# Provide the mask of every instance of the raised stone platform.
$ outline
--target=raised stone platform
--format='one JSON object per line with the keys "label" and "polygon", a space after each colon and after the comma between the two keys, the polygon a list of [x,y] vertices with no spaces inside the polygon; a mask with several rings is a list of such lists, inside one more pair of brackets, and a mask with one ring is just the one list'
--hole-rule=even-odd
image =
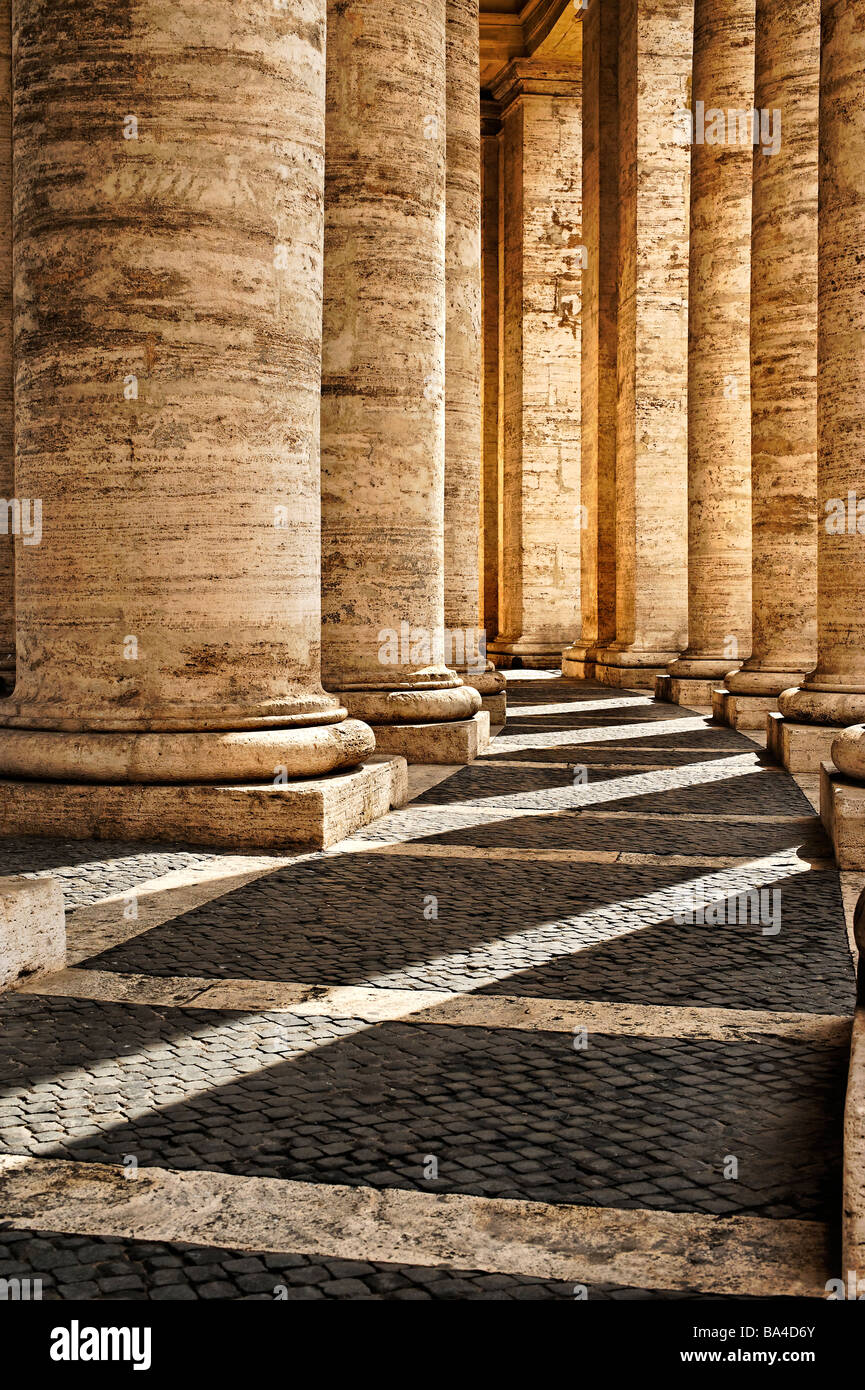
{"label": "raised stone platform", "polygon": [[769,756],[791,773],[804,772],[818,773],[823,762],[831,759],[831,746],[840,731],[837,726],[799,723],[787,720],[779,713],[770,712],[766,717],[767,749]]}
{"label": "raised stone platform", "polygon": [[482,697],[481,709],[489,714],[491,727],[505,725],[507,713],[507,694],[503,690],[501,693]]}
{"label": "raised stone platform", "polygon": [[767,714],[778,712],[777,698],[732,692],[724,688],[715,688],[712,693],[712,707],[714,719],[735,729],[765,729]]}
{"label": "raised stone platform", "polygon": [[469,719],[435,723],[373,725],[377,750],[399,754],[411,764],[469,764],[489,745],[491,716],[488,710],[483,708]]}
{"label": "raised stone platform", "polygon": [[665,674],[663,668],[628,666],[615,666],[599,662],[594,665],[593,679],[605,685],[620,689],[645,689],[654,690],[657,679]]}
{"label": "raised stone platform", "polygon": [[717,686],[717,677],[710,679],[697,679],[677,677],[664,673],[654,679],[654,690],[656,699],[689,707],[711,707],[713,694]]}
{"label": "raised stone platform", "polygon": [[406,770],[403,758],[375,757],[349,771],[281,784],[100,784],[0,779],[0,836],[29,835],[74,839],[111,839],[133,841],[171,841],[224,847],[277,848],[293,844],[326,849],[406,800]]}
{"label": "raised stone platform", "polygon": [[34,879],[19,877],[0,878],[0,991],[12,986],[23,978],[63,969],[66,962],[66,939],[63,895],[59,883],[53,878]]}
{"label": "raised stone platform", "polygon": [[843,870],[865,870],[865,784],[854,781],[838,771],[829,759],[820,764],[820,816],[827,834],[833,844],[838,867]]}

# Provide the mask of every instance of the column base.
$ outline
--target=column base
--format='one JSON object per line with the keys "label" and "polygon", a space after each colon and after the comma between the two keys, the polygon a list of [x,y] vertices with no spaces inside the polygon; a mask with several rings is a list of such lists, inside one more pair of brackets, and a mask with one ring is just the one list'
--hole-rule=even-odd
{"label": "column base", "polygon": [[561,669],[564,676],[579,679],[594,679],[595,675],[597,662],[592,648],[573,646],[562,653]]}
{"label": "column base", "polygon": [[543,670],[560,668],[563,654],[570,644],[566,640],[559,643],[535,642],[524,640],[512,642],[496,642],[487,648],[488,657],[497,669],[534,669]]}
{"label": "column base", "polygon": [[187,843],[234,849],[299,847],[321,849],[341,841],[357,829],[405,803],[407,795],[406,768],[402,758],[372,758],[352,770],[282,784],[101,784],[0,780],[0,837],[31,835],[56,838]]}
{"label": "column base", "polygon": [[377,750],[400,755],[410,764],[470,764],[490,743],[490,714],[482,708],[468,720],[433,723],[374,725]]}
{"label": "column base", "polygon": [[824,760],[820,766],[820,817],[828,837],[832,842],[838,867],[843,870],[865,870],[865,784],[842,775],[829,760]]}
{"label": "column base", "polygon": [[504,725],[506,721],[507,705],[506,679],[501,672],[491,666],[488,670],[479,673],[457,668],[464,684],[476,690],[481,695],[481,709],[489,713],[491,726]]}
{"label": "column base", "polygon": [[625,647],[598,648],[593,654],[595,661],[595,680],[617,688],[654,690],[656,678],[666,675],[671,662],[677,658],[678,653],[674,651]]}
{"label": "column base", "polygon": [[64,969],[66,963],[66,935],[63,894],[57,879],[29,879],[21,877],[0,878],[0,993],[26,978]]}
{"label": "column base", "polygon": [[799,723],[788,720],[780,713],[770,713],[766,716],[767,752],[774,761],[792,773],[802,772],[819,773],[823,761],[830,760],[832,744],[841,730],[836,726]]}
{"label": "column base", "polygon": [[714,719],[735,729],[765,729],[767,714],[778,712],[777,697],[743,694],[722,688],[712,691],[712,706]]}
{"label": "column base", "polygon": [[655,698],[661,701],[677,704],[688,707],[711,707],[713,692],[717,686],[717,679],[694,679],[678,677],[666,672],[656,677],[654,684]]}

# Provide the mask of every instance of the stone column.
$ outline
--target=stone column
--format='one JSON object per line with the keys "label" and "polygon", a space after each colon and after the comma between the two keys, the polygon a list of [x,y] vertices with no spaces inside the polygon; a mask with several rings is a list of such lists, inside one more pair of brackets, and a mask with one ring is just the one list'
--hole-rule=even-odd
{"label": "stone column", "polygon": [[482,333],[483,363],[482,386],[483,433],[482,500],[483,623],[488,646],[498,633],[499,539],[500,486],[499,478],[499,133],[501,126],[498,110],[491,101],[482,105],[481,125],[482,139]]}
{"label": "stone column", "polygon": [[658,693],[686,704],[711,704],[713,688],[751,652],[751,560],[749,330],[751,203],[753,124],[755,0],[695,0],[690,231],[688,385],[688,648],[669,668],[671,680],[662,682]]}
{"label": "stone column", "polygon": [[316,0],[288,0],[284,6],[227,7],[218,0],[129,0],[124,6],[19,0],[15,13],[15,305],[17,494],[42,501],[41,536],[17,549],[18,679],[13,697],[0,705],[0,773],[33,780],[0,783],[2,831],[235,844],[326,843],[387,806],[382,764],[352,777],[317,777],[361,762],[373,750],[373,734],[320,688],[318,443],[324,116],[324,5]]}
{"label": "stone column", "polygon": [[0,696],[9,692],[14,682],[15,658],[15,631],[13,586],[15,501],[14,456],[14,412],[12,330],[12,129],[11,0],[0,0],[0,525],[3,529],[0,535]]}
{"label": "stone column", "polygon": [[[818,375],[818,650],[816,667],[799,687],[785,691],[778,700],[783,718],[771,715],[770,746],[791,770],[816,770],[829,753],[842,774],[865,781],[865,485],[862,478],[865,449],[865,266],[861,253],[865,240],[865,28],[861,6],[852,0],[823,0],[820,105],[819,199]],[[859,815],[858,863],[846,862],[845,867],[865,867],[865,796],[860,790],[835,821],[836,848]],[[823,787],[821,813],[832,822],[828,783]],[[837,726],[853,726],[840,735]]]}
{"label": "stone column", "polygon": [[478,0],[447,0],[446,89],[446,248],[444,563],[444,618],[446,633],[445,658],[466,684],[479,691],[494,723],[503,724],[506,712],[505,679],[486,658],[486,640],[480,624],[482,410],[481,387],[482,353],[481,320],[481,134]]}
{"label": "stone column", "polygon": [[751,263],[751,438],[753,643],[751,658],[727,679],[727,690],[716,703],[716,712],[733,727],[762,728],[781,691],[801,682],[816,661],[817,525],[817,175],[820,48],[820,0],[757,0],[755,108],[760,115],[760,142],[754,152]]}
{"label": "stone column", "polygon": [[581,632],[579,642],[562,654],[563,674],[581,677],[594,676],[596,652],[616,639],[616,448],[618,257],[618,0],[593,0],[582,21],[583,117],[582,237],[586,255],[582,281],[581,437]]}
{"label": "stone column", "polygon": [[681,0],[619,0],[619,182],[616,467],[616,640],[597,650],[596,676],[610,685],[650,687],[685,644],[687,631],[687,352],[689,148],[683,140],[677,114],[687,108],[692,64],[692,7]]}
{"label": "stone column", "polygon": [[327,140],[322,412],[323,671],[326,687],[337,691],[352,713],[374,724],[378,746],[424,762],[466,762],[476,754],[487,714],[474,721],[481,696],[446,665],[444,650],[444,436],[446,160],[446,0],[432,0],[420,9],[411,1],[329,0],[327,54]]}
{"label": "stone column", "polygon": [[581,236],[581,78],[577,65],[519,58],[510,63],[492,89],[502,109],[502,402],[502,528],[499,633],[489,650],[497,666],[559,667],[563,651],[574,641],[579,611],[580,478],[580,287],[583,253]]}

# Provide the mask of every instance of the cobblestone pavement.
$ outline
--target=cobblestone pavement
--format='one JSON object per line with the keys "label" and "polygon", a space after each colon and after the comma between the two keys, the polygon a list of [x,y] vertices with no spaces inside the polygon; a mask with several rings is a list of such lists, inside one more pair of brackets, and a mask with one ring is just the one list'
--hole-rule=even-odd
{"label": "cobblestone pavement", "polygon": [[[508,723],[484,757],[429,787],[411,803],[328,853],[255,857],[262,876],[192,903],[166,892],[159,920],[118,930],[130,895],[171,874],[216,874],[224,857],[194,848],[24,840],[2,844],[2,873],[55,874],[63,884],[71,936],[87,922],[105,942],[78,966],[104,974],[106,998],[11,994],[0,1000],[0,1153],[293,1180],[315,1185],[400,1189],[606,1209],[835,1224],[840,1203],[840,1138],[847,1055],[844,1040],[777,1037],[725,1042],[693,1036],[683,1014],[681,1036],[634,1036],[614,1027],[582,1037],[515,1026],[441,1026],[402,1016],[371,1024],[345,1008],[323,1016],[231,1008],[160,1007],[111,998],[111,980],[129,976],[302,983],[327,989],[414,990],[544,1000],[839,1016],[853,1013],[854,983],[838,877],[820,824],[795,781],[770,766],[752,740],[687,711],[588,683],[538,677],[510,682]],[[41,1279],[43,1297],[61,1299],[574,1299],[571,1283],[474,1267],[435,1267],[315,1256],[4,1227],[0,1210],[0,1279]],[[688,903],[732,899],[762,888],[773,919],[681,920]],[[588,1282],[589,1299],[712,1297],[659,1275],[652,1289]],[[521,852],[518,858],[489,858],[492,848]]]}

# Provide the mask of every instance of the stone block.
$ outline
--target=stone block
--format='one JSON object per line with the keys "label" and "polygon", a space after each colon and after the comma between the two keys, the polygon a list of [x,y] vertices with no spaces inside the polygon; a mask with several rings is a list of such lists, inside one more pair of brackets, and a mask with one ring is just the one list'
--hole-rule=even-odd
{"label": "stone block", "polygon": [[373,725],[378,750],[397,753],[413,764],[469,764],[488,746],[490,739],[490,713],[482,708],[471,719],[438,723]]}
{"label": "stone block", "polygon": [[845,870],[865,870],[865,784],[854,781],[839,772],[831,761],[826,760],[820,764],[820,817],[827,834],[833,845],[838,866]]}
{"label": "stone block", "polygon": [[804,772],[818,773],[823,762],[831,759],[831,746],[839,731],[837,726],[797,723],[787,720],[779,713],[770,713],[766,716],[767,750],[771,758],[791,773]]}
{"label": "stone block", "polygon": [[0,878],[0,992],[26,977],[63,969],[66,961],[66,938],[63,896],[59,883],[51,878],[32,879],[20,877]]}
{"label": "stone block", "polygon": [[25,834],[76,839],[176,842],[231,848],[277,848],[293,845],[323,849],[345,838],[356,829],[384,815],[405,796],[405,766],[402,759],[371,760],[356,768],[316,778],[274,784],[98,784],[0,780],[0,836]]}

